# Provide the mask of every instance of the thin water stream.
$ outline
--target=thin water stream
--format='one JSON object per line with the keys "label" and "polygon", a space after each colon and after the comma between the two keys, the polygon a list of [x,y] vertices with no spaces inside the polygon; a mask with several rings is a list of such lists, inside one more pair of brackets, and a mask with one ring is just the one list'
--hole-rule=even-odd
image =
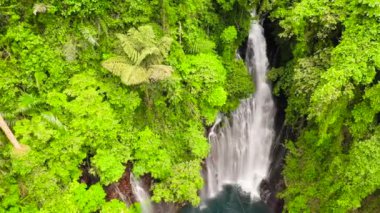
{"label": "thin water stream", "polygon": [[148,193],[143,187],[141,182],[135,178],[134,177],[132,173],[131,173],[130,177],[130,181],[133,193],[135,195],[136,199],[140,204],[142,213],[149,213],[153,212],[149,194]]}

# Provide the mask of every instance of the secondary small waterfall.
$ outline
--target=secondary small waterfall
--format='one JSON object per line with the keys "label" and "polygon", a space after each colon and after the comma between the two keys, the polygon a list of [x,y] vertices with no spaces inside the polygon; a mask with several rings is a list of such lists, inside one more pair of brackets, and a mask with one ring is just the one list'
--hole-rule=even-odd
{"label": "secondary small waterfall", "polygon": [[204,199],[214,198],[222,189],[224,185],[239,185],[243,191],[250,194],[252,200],[256,200],[260,199],[260,191],[259,187],[262,180],[266,178],[269,172],[271,147],[275,136],[274,125],[275,107],[271,92],[271,88],[266,79],[269,64],[266,52],[266,43],[262,26],[256,21],[252,22],[248,40],[246,58],[246,63],[250,73],[254,76],[256,88],[255,94],[250,98],[242,101],[238,109],[228,118],[218,117],[209,134],[209,140],[212,145],[212,149],[209,156],[206,160],[207,176],[207,185],[202,193]]}
{"label": "secondary small waterfall", "polygon": [[132,188],[133,193],[135,196],[137,201],[140,203],[141,207],[142,213],[150,213],[152,212],[152,208],[149,195],[142,186],[142,183],[136,179],[134,177],[132,173],[131,173],[130,177],[130,181]]}

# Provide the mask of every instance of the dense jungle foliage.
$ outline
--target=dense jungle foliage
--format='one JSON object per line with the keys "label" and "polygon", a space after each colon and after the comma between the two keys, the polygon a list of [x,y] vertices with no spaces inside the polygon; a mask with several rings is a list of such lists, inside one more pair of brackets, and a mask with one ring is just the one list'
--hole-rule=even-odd
{"label": "dense jungle foliage", "polygon": [[[210,148],[205,135],[205,127],[210,126],[219,112],[228,113],[237,107],[239,100],[247,97],[255,90],[242,60],[235,58],[235,51],[246,39],[251,19],[250,13],[254,7],[279,27],[274,42],[279,46],[281,59],[268,74],[273,83],[274,95],[286,98],[286,124],[292,132],[286,143],[288,151],[283,175],[287,187],[279,196],[285,200],[284,210],[290,212],[380,212],[380,73],[380,2],[376,0],[262,0],[61,0],[0,0],[0,113],[23,147],[16,149],[0,132],[0,212],[140,212],[138,204],[128,207],[119,200],[107,200],[105,187],[119,180],[129,166],[136,177],[148,175],[154,180],[151,189],[153,201],[199,204],[198,191],[204,186],[201,174],[202,163]],[[89,184],[81,181],[85,172],[97,177],[99,181]]]}
{"label": "dense jungle foliage", "polygon": [[380,212],[379,196],[380,184],[380,54],[380,0],[300,0],[298,1],[276,1],[270,14],[272,20],[276,20],[283,29],[279,36],[288,43],[292,51],[292,59],[285,64],[272,70],[270,76],[274,83],[274,92],[278,95],[283,95],[287,98],[286,124],[291,126],[294,135],[286,144],[288,151],[284,172],[286,189],[281,195],[285,200],[285,210],[292,212],[347,212],[362,207],[359,211],[366,212]]}
{"label": "dense jungle foliage", "polygon": [[[200,173],[202,160],[208,155],[209,145],[205,136],[205,127],[211,125],[219,111],[228,112],[237,106],[240,99],[247,97],[253,92],[253,85],[242,60],[235,59],[235,51],[246,36],[250,21],[249,8],[253,7],[249,1],[229,2],[202,0],[168,1],[164,0],[59,0],[36,1],[28,0],[0,0],[0,112],[23,147],[15,150],[4,135],[0,135],[0,212],[104,212],[139,211],[138,205],[126,209],[125,204],[116,200],[106,201],[105,187],[119,180],[129,165],[133,165],[132,171],[137,178],[149,173],[154,180],[151,190],[155,202],[165,201],[170,202],[198,204],[200,200],[197,191],[203,187],[203,180]],[[88,184],[81,181],[86,172],[99,178],[99,182]]]}

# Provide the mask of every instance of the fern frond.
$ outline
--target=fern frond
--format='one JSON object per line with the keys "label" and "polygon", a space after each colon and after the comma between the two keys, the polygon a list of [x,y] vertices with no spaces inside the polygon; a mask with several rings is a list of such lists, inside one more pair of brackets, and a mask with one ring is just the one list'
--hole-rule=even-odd
{"label": "fern frond", "polygon": [[24,94],[19,98],[18,107],[16,111],[16,113],[24,113],[32,109],[42,101],[38,98],[32,95],[28,94]]}
{"label": "fern frond", "polygon": [[138,26],[138,31],[140,35],[143,35],[145,40],[152,41],[154,41],[156,38],[156,36],[152,27],[153,26],[148,25],[144,25],[139,27]]}
{"label": "fern frond", "polygon": [[132,28],[132,29],[128,31],[128,35],[132,40],[133,38],[134,43],[137,45],[136,48],[139,51],[143,50],[145,48],[149,48],[153,46],[157,46],[156,37],[156,36],[153,29],[150,25],[143,25],[145,26],[141,26],[137,29]]}
{"label": "fern frond", "polygon": [[127,35],[129,39],[130,42],[134,44],[134,48],[139,52],[147,48],[155,47],[159,46],[156,40],[156,36],[154,32],[152,27],[148,25],[144,25],[146,26],[141,26],[137,29],[133,28],[129,30]]}
{"label": "fern frond", "polygon": [[121,56],[118,56],[107,59],[100,64],[106,69],[112,73],[117,76],[121,76],[121,73],[130,68],[131,66],[125,58]]}
{"label": "fern frond", "polygon": [[99,45],[98,44],[96,40],[95,35],[97,34],[95,30],[87,26],[85,26],[80,28],[80,31],[85,39],[91,44],[95,46]]}
{"label": "fern frond", "polygon": [[107,38],[109,34],[108,33],[108,29],[107,22],[104,20],[98,17],[98,24],[100,25],[102,32],[104,32],[106,36]]}
{"label": "fern frond", "polygon": [[10,113],[0,112],[0,116],[2,116],[7,124],[8,124],[9,127],[13,127],[15,125],[16,121],[14,117],[14,114]]}
{"label": "fern frond", "polygon": [[135,47],[134,46],[132,42],[130,42],[130,38],[128,36],[121,34],[116,34],[116,35],[119,40],[124,51],[127,56],[131,61],[134,65],[135,65],[139,56],[139,54]]}
{"label": "fern frond", "polygon": [[151,66],[150,66],[148,71],[149,75],[149,79],[152,81],[155,81],[164,80],[168,78],[172,75],[173,69],[171,66],[163,65],[153,65]]}
{"label": "fern frond", "polygon": [[74,40],[75,39],[71,39],[65,43],[63,47],[63,55],[64,55],[66,60],[70,62],[76,60],[77,52],[76,44]]}
{"label": "fern frond", "polygon": [[187,52],[192,53],[190,54],[208,53],[213,52],[215,48],[215,43],[207,39],[200,38],[198,39],[193,39],[188,41],[187,44]]}
{"label": "fern frond", "polygon": [[[153,47],[143,49],[138,56],[138,58],[135,64],[136,65],[157,64],[158,64],[162,62],[163,58],[161,55],[161,52],[159,48],[155,46],[151,46]],[[147,60],[147,58],[149,62],[147,63],[141,63],[145,60]]]}
{"label": "fern frond", "polygon": [[149,78],[149,74],[147,72],[143,67],[135,66],[132,65],[126,62],[126,61],[123,57],[119,56],[118,57],[114,57],[102,62],[102,66],[106,69],[110,71],[112,73],[117,76],[120,76],[122,83],[126,84],[127,85],[134,85],[146,82],[148,82]]}
{"label": "fern frond", "polygon": [[48,9],[48,5],[47,5],[43,3],[36,3],[35,5],[34,3],[33,10],[33,14],[36,15],[38,14],[36,13],[46,13],[47,9]]}
{"label": "fern frond", "polygon": [[47,121],[52,125],[58,128],[59,129],[63,130],[67,130],[67,127],[63,125],[61,121],[55,116],[53,114],[47,113],[43,113],[42,115],[42,119],[43,118]]}
{"label": "fern frond", "polygon": [[166,58],[171,47],[172,41],[173,41],[172,38],[165,36],[163,37],[162,37],[159,44],[161,52],[161,55],[165,58]]}
{"label": "fern frond", "polygon": [[147,82],[149,81],[149,75],[147,71],[144,68],[136,66],[130,66],[129,69],[121,73],[121,80],[124,84],[129,85],[135,85]]}

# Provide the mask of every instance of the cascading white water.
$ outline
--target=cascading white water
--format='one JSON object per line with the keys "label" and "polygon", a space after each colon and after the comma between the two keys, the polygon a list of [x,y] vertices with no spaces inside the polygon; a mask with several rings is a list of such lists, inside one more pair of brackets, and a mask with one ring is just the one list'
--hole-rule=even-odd
{"label": "cascading white water", "polygon": [[[209,136],[209,140],[212,145],[212,149],[209,156],[206,160],[207,170],[207,185],[202,194],[203,198],[211,198],[217,195],[222,189],[223,185],[232,184],[238,184],[244,192],[249,193],[252,199],[260,199],[259,186],[262,180],[266,178],[268,174],[270,165],[270,156],[271,146],[275,136],[274,127],[274,123],[275,107],[271,92],[271,88],[266,79],[266,74],[268,70],[268,59],[266,53],[266,42],[263,33],[263,29],[257,21],[252,22],[247,47],[246,62],[250,73],[255,76],[256,92],[252,98],[241,101],[239,108],[232,114],[230,119],[219,117],[211,129]],[[218,129],[219,123],[222,123]]]}
{"label": "cascading white water", "polygon": [[130,177],[130,181],[132,188],[133,194],[136,196],[136,200],[140,203],[141,207],[142,213],[150,213],[152,212],[152,208],[149,195],[142,186],[141,182],[134,178],[133,174],[131,173]]}

